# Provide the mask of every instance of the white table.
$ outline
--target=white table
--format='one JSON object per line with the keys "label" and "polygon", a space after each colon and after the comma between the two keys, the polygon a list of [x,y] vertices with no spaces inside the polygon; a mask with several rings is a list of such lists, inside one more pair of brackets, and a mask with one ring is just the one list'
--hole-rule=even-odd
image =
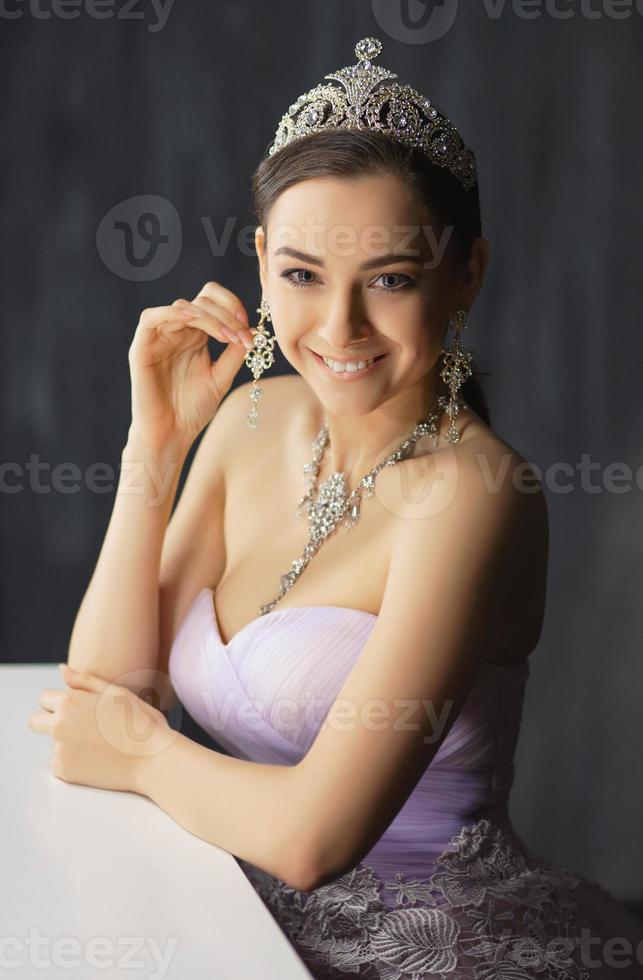
{"label": "white table", "polygon": [[39,664],[19,665],[0,665],[0,869],[0,975],[20,980],[100,977],[106,980],[126,975],[143,980],[310,980],[310,974],[231,855],[189,833],[146,797],[67,783],[55,777],[48,768],[53,743],[50,736],[30,730],[27,716],[41,709],[37,700],[44,688],[65,688],[57,666]]}

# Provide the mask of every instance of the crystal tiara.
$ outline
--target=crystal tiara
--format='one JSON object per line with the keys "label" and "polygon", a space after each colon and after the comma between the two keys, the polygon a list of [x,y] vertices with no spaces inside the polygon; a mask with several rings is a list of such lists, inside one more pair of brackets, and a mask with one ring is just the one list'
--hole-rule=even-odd
{"label": "crystal tiara", "polygon": [[325,78],[339,82],[342,87],[322,83],[299,97],[282,117],[274,139],[268,150],[270,156],[291,142],[313,132],[328,129],[378,130],[407,145],[418,147],[435,163],[447,169],[469,190],[477,181],[476,157],[472,149],[465,146],[456,128],[428,99],[410,86],[389,81],[398,78],[396,74],[372,62],[382,51],[382,43],[374,37],[365,37],[354,47],[358,63],[327,74]]}

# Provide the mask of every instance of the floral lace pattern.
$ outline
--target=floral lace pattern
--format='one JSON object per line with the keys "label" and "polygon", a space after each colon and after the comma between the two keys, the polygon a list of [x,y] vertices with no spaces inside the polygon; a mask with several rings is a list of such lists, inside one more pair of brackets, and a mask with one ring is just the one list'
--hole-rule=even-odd
{"label": "floral lace pattern", "polygon": [[[240,862],[254,887],[315,977],[351,976],[373,980],[463,980],[588,980],[592,975],[581,963],[575,924],[576,904],[571,896],[580,882],[612,898],[598,883],[577,876],[562,866],[546,863],[524,848],[519,848],[503,830],[485,818],[453,835],[449,847],[438,857],[431,877],[406,880],[400,873],[384,884],[369,865],[360,865],[330,883],[304,893],[246,862]],[[396,908],[387,908],[381,901],[382,887],[395,893]]]}

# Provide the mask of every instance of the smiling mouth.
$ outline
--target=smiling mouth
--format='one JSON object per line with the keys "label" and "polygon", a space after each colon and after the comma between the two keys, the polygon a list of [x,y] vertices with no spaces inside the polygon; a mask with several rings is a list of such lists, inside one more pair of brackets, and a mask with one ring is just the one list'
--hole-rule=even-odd
{"label": "smiling mouth", "polygon": [[[327,365],[323,357],[310,349],[309,349],[325,374],[332,377],[337,380],[344,382],[358,379],[372,372],[380,361],[388,356],[388,352],[378,355],[373,359],[362,358],[361,361],[370,361],[366,367],[355,370],[350,370],[336,371]],[[361,363],[359,359],[346,363]],[[330,357],[329,360],[334,360]]]}

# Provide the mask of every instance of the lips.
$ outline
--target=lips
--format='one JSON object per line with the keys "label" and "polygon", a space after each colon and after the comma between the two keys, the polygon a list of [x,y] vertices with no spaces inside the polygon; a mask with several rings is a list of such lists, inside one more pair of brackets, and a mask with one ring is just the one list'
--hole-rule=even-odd
{"label": "lips", "polygon": [[[382,354],[376,355],[367,367],[354,371],[335,372],[326,364],[322,356],[311,350],[311,352],[325,375],[340,383],[349,383],[360,379],[377,369],[377,363],[387,356],[389,352]],[[357,360],[371,360],[370,358],[362,357]]]}
{"label": "lips", "polygon": [[[362,356],[353,358],[348,360],[354,363],[361,361],[376,361],[381,359],[386,356],[386,353],[373,356]],[[323,357],[315,352],[316,351],[311,351],[315,356],[323,361]],[[328,360],[341,361],[343,359],[339,359],[328,356]]]}

